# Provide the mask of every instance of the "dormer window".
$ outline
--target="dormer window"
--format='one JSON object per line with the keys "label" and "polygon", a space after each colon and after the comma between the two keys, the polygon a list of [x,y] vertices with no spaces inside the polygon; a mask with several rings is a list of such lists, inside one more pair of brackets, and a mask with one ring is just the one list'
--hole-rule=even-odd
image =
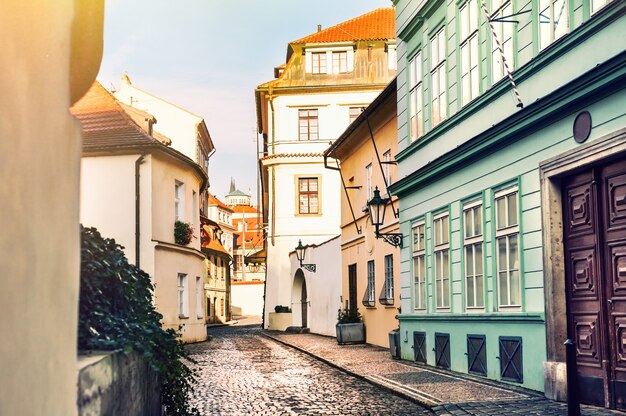
{"label": "dormer window", "polygon": [[347,51],[339,51],[337,52],[332,52],[333,66],[333,73],[335,74],[348,72],[347,59]]}
{"label": "dormer window", "polygon": [[315,52],[311,54],[312,58],[312,74],[327,74],[327,69],[326,52]]}
{"label": "dormer window", "polygon": [[342,74],[354,71],[354,46],[351,42],[348,46],[347,42],[345,45],[324,47],[306,48],[304,52],[305,66],[306,73],[315,75],[326,74]]}

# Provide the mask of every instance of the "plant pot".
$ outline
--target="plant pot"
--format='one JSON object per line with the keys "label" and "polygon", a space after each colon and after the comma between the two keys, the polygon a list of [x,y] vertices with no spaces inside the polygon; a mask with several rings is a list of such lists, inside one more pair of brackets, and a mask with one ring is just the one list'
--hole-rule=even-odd
{"label": "plant pot", "polygon": [[349,343],[365,343],[365,328],[364,323],[347,323],[345,324],[336,324],[336,328],[337,342],[341,345]]}

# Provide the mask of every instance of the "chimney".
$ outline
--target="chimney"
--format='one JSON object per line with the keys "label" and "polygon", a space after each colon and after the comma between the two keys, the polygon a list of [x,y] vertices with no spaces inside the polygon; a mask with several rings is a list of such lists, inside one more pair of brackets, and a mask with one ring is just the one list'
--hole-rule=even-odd
{"label": "chimney", "polygon": [[322,28],[322,26],[323,25],[319,24],[317,26],[317,32],[321,32]]}

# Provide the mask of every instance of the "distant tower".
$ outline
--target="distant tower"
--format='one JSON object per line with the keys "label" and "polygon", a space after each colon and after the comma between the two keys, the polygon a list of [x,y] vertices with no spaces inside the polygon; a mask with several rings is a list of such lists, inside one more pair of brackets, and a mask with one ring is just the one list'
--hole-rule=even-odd
{"label": "distant tower", "polygon": [[231,193],[235,192],[236,188],[235,183],[235,181],[233,177],[231,177],[231,182],[230,186],[229,193]]}

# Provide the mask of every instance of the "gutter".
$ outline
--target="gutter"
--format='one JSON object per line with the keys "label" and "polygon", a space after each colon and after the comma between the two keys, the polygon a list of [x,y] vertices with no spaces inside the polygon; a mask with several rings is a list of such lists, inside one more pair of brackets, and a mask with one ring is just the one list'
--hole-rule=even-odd
{"label": "gutter", "polygon": [[140,268],[140,166],[143,162],[146,154],[143,154],[137,158],[135,162],[135,264],[138,269]]}

